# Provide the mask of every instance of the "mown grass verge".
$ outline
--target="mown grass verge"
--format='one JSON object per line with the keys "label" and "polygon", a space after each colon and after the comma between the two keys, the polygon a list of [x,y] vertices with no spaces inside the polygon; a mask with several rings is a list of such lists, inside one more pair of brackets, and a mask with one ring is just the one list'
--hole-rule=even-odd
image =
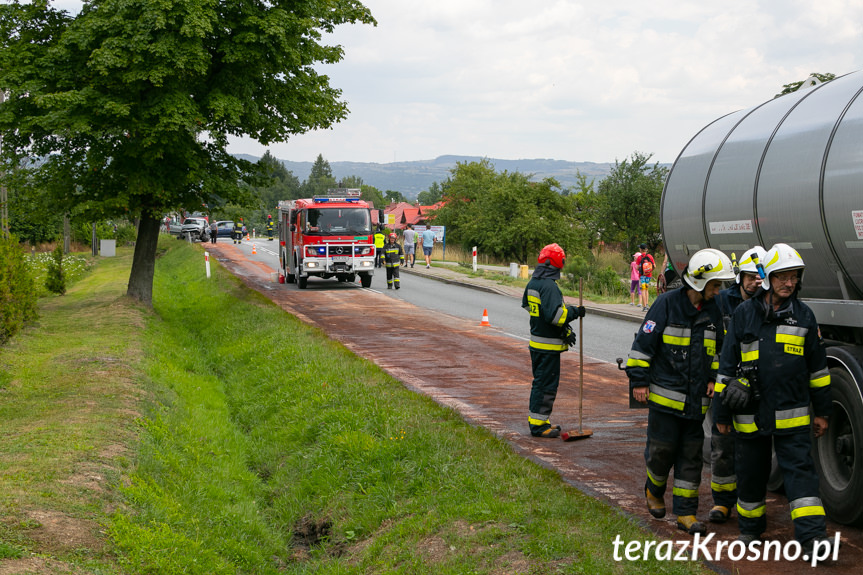
{"label": "mown grass verge", "polygon": [[[216,264],[212,279],[205,279],[199,247],[167,240],[157,265],[153,314],[144,314],[124,298],[113,295],[120,312],[146,323],[128,328],[103,320],[90,324],[99,339],[87,343],[94,350],[110,344],[130,354],[136,388],[146,390],[135,408],[96,404],[110,413],[127,413],[123,421],[109,418],[115,435],[75,443],[92,446],[84,460],[105,445],[121,443],[133,449],[111,468],[110,489],[96,492],[89,508],[83,501],[67,511],[103,521],[109,544],[83,558],[67,551],[56,556],[74,566],[90,561],[87,572],[170,573],[698,573],[699,565],[670,562],[613,562],[612,539],[645,540],[651,535],[620,513],[565,485],[556,474],[518,457],[504,442],[466,423],[454,412],[408,390],[384,372],[246,289]],[[25,555],[42,549],[23,527],[0,533],[0,554],[5,544]],[[82,301],[79,312],[64,310],[77,323],[106,316]],[[64,507],[52,498],[35,495],[19,504],[45,508]],[[41,464],[48,492],[63,474],[47,462]],[[113,272],[122,284],[128,272],[101,261],[92,276]],[[74,427],[89,428],[92,417],[76,414]],[[26,387],[39,377],[15,377],[14,386]],[[129,390],[112,394],[124,405],[134,395]],[[59,312],[45,309],[40,330]],[[102,398],[102,385],[87,393]],[[22,420],[18,426],[35,426],[36,420]],[[85,279],[64,297],[76,295]],[[0,359],[17,355],[11,347]],[[52,404],[49,392],[40,401]]]}

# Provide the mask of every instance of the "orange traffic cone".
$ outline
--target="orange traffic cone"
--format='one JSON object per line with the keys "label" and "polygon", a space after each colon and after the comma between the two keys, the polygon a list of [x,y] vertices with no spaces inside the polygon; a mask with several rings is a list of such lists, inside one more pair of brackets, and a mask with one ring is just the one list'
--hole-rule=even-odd
{"label": "orange traffic cone", "polygon": [[257,254],[256,248],[256,244],[253,243],[252,246],[252,253],[253,255]]}
{"label": "orange traffic cone", "polygon": [[250,241],[250,237],[248,233],[247,234],[245,237],[245,241]]}
{"label": "orange traffic cone", "polygon": [[484,309],[481,323],[478,325],[483,326],[491,326],[490,322],[489,324],[487,309]]}

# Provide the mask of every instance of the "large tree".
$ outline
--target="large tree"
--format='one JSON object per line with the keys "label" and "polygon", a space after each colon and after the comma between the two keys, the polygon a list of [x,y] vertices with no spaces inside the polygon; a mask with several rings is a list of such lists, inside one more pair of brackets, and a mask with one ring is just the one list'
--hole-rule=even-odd
{"label": "large tree", "polygon": [[660,231],[659,212],[662,189],[668,172],[667,168],[656,163],[648,164],[652,156],[635,151],[630,159],[625,159],[621,162],[616,161],[611,173],[599,183],[597,195],[597,220],[603,239],[616,242],[624,242],[627,254],[640,243],[647,243],[654,249],[660,241]]}
{"label": "large tree", "polygon": [[445,225],[448,239],[467,249],[475,245],[481,251],[501,259],[526,263],[535,262],[535,258],[542,246],[554,242],[559,243],[570,255],[584,250],[584,231],[573,218],[570,201],[562,195],[558,182],[551,178],[536,182],[528,175],[520,173],[496,172],[489,160],[485,159],[479,162],[458,163],[443,186],[445,205],[431,213],[433,225]]}
{"label": "large tree", "polygon": [[339,90],[329,86],[329,78],[313,69],[317,63],[335,63],[343,58],[343,47],[324,45],[321,35],[344,23],[376,23],[367,8],[356,0],[159,0],[90,0],[75,17],[51,7],[46,0],[9,0],[0,7],[0,88],[10,96],[0,107],[0,125],[8,164],[20,166],[28,159],[41,161],[29,167],[66,182],[57,196],[58,209],[80,208],[96,217],[122,216],[139,219],[139,230],[128,289],[129,295],[150,305],[159,223],[163,213],[180,208],[198,209],[212,199],[231,200],[242,194],[238,181],[254,172],[253,165],[227,153],[228,136],[246,135],[266,145],[313,129],[326,128],[346,117],[348,110]]}

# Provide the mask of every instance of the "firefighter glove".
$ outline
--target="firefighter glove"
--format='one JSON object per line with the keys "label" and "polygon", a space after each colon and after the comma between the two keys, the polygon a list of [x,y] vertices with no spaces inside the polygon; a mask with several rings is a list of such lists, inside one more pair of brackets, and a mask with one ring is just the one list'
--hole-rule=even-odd
{"label": "firefighter glove", "polygon": [[732,411],[738,411],[746,407],[750,400],[752,391],[748,381],[744,378],[727,379],[726,387],[722,392],[722,403]]}
{"label": "firefighter glove", "polygon": [[569,347],[573,347],[576,343],[576,335],[574,331],[567,325],[564,330],[563,337],[564,343]]}
{"label": "firefighter glove", "polygon": [[577,317],[585,317],[586,311],[584,306],[582,305],[581,305],[576,307],[576,308],[578,315]]}

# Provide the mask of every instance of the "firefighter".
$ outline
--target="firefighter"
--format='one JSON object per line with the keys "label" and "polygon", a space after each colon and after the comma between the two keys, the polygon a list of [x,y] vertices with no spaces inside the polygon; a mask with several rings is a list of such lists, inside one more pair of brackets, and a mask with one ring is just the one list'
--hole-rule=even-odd
{"label": "firefighter", "polygon": [[560,376],[560,354],[575,344],[575,335],[568,323],[585,315],[584,307],[566,307],[562,294],[556,283],[565,262],[565,251],[554,242],[542,248],[538,257],[538,264],[523,294],[522,307],[529,312],[531,337],[529,343],[533,377],[529,403],[528,423],[532,437],[553,438],[560,436],[560,426],[550,424],[550,417],[558,389]]}
{"label": "firefighter", "polygon": [[[727,521],[737,501],[737,480],[734,461],[734,436],[721,434],[711,416],[711,488],[714,505],[707,516],[710,521],[716,523],[723,523]],[[740,303],[754,296],[760,285],[764,274],[762,261],[766,252],[762,246],[756,246],[743,253],[737,269],[736,284],[720,292],[716,297],[716,302],[722,316],[724,332],[727,330],[731,317]],[[725,386],[720,382],[715,382],[714,394],[720,393]]]}
{"label": "firefighter", "polygon": [[720,432],[726,434],[735,429],[737,440],[735,444],[738,484],[737,510],[741,541],[747,544],[757,541],[766,529],[766,488],[771,466],[771,445],[782,473],[796,539],[810,558],[816,540],[828,546],[825,512],[819,496],[819,481],[811,455],[811,433],[818,438],[826,432],[831,408],[830,378],[824,346],[814,314],[798,297],[805,265],[798,252],[786,244],[773,245],[763,259],[765,276],[758,294],[738,306],[732,318],[721,356],[719,378],[725,385],[714,407],[714,415]]}
{"label": "firefighter", "polygon": [[243,228],[243,221],[240,217],[234,224],[232,231],[232,238],[234,244],[240,244],[242,240]]}
{"label": "firefighter", "polygon": [[381,225],[380,224],[374,236],[374,241],[376,250],[375,265],[376,268],[381,268],[383,261],[383,249],[386,239]]}
{"label": "firefighter", "polygon": [[268,241],[273,241],[274,223],[271,215],[266,216],[268,219],[266,225],[266,232],[268,237]]}
{"label": "firefighter", "polygon": [[401,245],[397,243],[397,235],[390,232],[387,243],[382,248],[384,262],[386,267],[387,285],[387,289],[400,289],[399,267],[404,263],[404,253]]}
{"label": "firefighter", "polygon": [[716,249],[705,249],[693,254],[684,272],[682,287],[660,295],[647,313],[632,345],[626,368],[633,398],[649,407],[645,454],[646,470],[645,495],[649,512],[654,518],[663,518],[666,512],[664,499],[669,473],[674,467],[673,496],[673,511],[677,516],[677,528],[691,534],[706,533],[706,526],[696,519],[702,469],[703,421],[712,395],[723,333],[720,312],[714,300],[724,281],[734,279],[731,260]]}

